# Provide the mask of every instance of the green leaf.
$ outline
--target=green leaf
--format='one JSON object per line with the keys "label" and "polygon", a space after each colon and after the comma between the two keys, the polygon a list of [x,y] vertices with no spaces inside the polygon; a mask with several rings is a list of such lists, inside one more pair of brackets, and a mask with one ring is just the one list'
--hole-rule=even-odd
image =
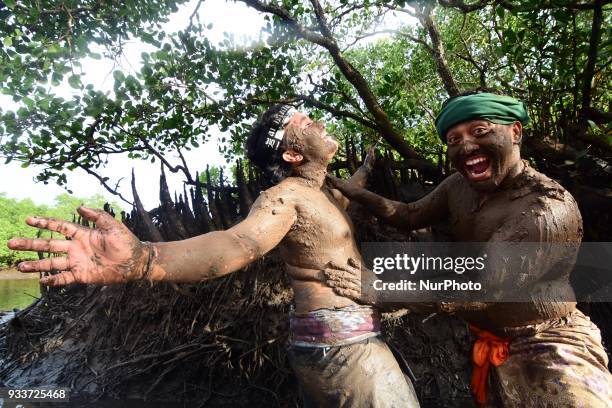
{"label": "green leaf", "polygon": [[5,37],[3,40],[3,42],[4,46],[9,47],[11,47],[13,43],[12,37]]}
{"label": "green leaf", "polygon": [[113,72],[113,76],[115,80],[119,82],[123,82],[125,78],[125,76],[122,71],[118,70],[116,70]]}
{"label": "green leaf", "polygon": [[49,53],[53,53],[52,54],[61,52],[62,48],[56,43],[52,43],[47,49]]}
{"label": "green leaf", "polygon": [[73,88],[77,88],[77,89],[81,88],[82,84],[81,85],[80,75],[73,75],[69,77],[68,80],[69,85]]}

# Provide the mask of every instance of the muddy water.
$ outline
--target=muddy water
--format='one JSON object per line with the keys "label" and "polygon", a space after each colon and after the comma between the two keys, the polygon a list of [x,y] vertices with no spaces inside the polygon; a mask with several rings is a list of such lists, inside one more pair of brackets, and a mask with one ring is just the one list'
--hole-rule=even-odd
{"label": "muddy water", "polygon": [[30,304],[40,296],[40,291],[38,279],[0,279],[0,312],[12,310],[16,308],[22,309]]}

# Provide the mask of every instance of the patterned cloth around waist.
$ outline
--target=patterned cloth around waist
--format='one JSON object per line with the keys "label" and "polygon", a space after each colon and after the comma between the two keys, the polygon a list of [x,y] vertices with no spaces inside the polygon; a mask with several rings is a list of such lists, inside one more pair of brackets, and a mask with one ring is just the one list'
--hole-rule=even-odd
{"label": "patterned cloth around waist", "polygon": [[365,306],[352,306],[341,308],[324,308],[304,313],[297,313],[290,311],[291,345],[306,347],[324,347],[345,345],[361,341],[380,334],[380,313],[371,307]]}

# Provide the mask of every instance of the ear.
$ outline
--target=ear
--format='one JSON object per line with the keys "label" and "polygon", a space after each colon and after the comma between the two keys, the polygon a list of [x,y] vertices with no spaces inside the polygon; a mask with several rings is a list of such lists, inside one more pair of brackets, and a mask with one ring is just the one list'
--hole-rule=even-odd
{"label": "ear", "polygon": [[522,139],[522,125],[520,121],[515,121],[511,129],[512,134],[513,144],[520,144]]}
{"label": "ear", "polygon": [[294,164],[300,164],[303,160],[303,155],[294,151],[295,150],[286,150],[282,155],[283,160],[289,163]]}

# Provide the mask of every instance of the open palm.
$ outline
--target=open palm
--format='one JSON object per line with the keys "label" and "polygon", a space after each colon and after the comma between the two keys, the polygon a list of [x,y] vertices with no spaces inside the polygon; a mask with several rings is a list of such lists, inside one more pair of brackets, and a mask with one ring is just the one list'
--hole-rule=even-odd
{"label": "open palm", "polygon": [[45,272],[56,271],[60,273],[43,277],[40,283],[51,286],[60,286],[74,283],[101,284],[121,283],[142,278],[146,268],[149,254],[146,247],[131,233],[127,227],[102,210],[79,207],[77,211],[85,218],[97,225],[95,229],[82,226],[71,222],[41,217],[29,217],[26,221],[27,225],[61,233],[70,240],[17,238],[11,239],[8,243],[9,249],[64,254],[63,256],[47,258],[39,261],[26,261],[17,265],[21,272]]}

